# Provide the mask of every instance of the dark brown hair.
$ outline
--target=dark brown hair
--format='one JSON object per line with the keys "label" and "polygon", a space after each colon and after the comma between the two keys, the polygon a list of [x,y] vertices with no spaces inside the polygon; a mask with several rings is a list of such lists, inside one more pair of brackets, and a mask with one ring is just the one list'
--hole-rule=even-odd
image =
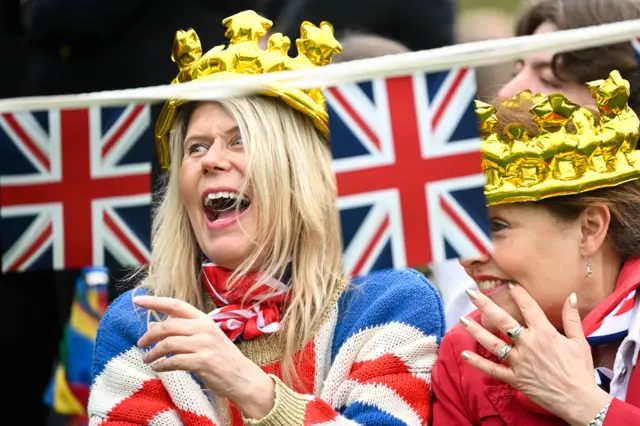
{"label": "dark brown hair", "polygon": [[[573,29],[640,18],[640,0],[539,0],[530,3],[518,21],[516,31],[517,36],[530,35],[545,21],[552,23],[560,30]],[[629,81],[631,88],[630,107],[636,111],[640,111],[640,74],[636,58],[630,42],[625,42],[568,52],[555,55],[553,62],[553,71],[558,79],[576,82],[581,84],[598,79],[606,79],[611,71],[615,69],[621,73],[622,77]]]}
{"label": "dark brown hair", "polygon": [[[625,259],[632,257],[640,256],[640,178],[614,187],[603,188],[578,194],[553,197],[535,202],[539,206],[546,208],[563,220],[575,220],[585,208],[596,203],[603,203],[608,207],[611,215],[608,234],[615,250]],[[509,107],[493,102],[492,104],[497,105],[497,115],[500,123],[497,129],[500,135],[509,123],[519,123],[523,125],[530,137],[537,134],[538,128],[529,109],[531,104],[523,103],[516,107]],[[598,120],[597,112],[593,114]],[[567,126],[570,130],[573,126]]]}

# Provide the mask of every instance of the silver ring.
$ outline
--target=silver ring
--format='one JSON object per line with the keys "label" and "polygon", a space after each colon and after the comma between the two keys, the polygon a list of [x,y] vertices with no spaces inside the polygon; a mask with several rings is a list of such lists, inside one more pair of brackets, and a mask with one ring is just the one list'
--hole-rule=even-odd
{"label": "silver ring", "polygon": [[507,336],[511,341],[515,342],[523,331],[524,331],[524,327],[523,327],[519,325],[518,326],[506,331]]}
{"label": "silver ring", "polygon": [[498,355],[502,360],[507,361],[507,358],[510,351],[512,350],[513,346],[514,345],[506,344],[508,345],[504,345],[498,352]]}

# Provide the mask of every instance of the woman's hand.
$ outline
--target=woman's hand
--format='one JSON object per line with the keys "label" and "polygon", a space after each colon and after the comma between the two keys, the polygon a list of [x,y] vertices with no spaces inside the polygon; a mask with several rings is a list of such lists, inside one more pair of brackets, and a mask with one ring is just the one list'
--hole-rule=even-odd
{"label": "woman's hand", "polygon": [[186,302],[177,299],[148,296],[134,297],[134,303],[143,308],[166,314],[171,317],[163,321],[150,324],[148,331],[137,341],[138,347],[145,348],[155,344],[145,355],[145,363],[152,363],[152,368],[157,372],[180,370],[190,371],[196,374],[212,392],[219,396],[234,401],[247,417],[259,419],[267,415],[275,403],[275,384],[271,378],[249,359],[244,356],[207,315]]}
{"label": "woman's hand", "polygon": [[[518,306],[526,323],[525,328],[513,343],[513,347],[506,357],[507,366],[495,363],[466,350],[462,355],[472,366],[518,389],[543,408],[572,424],[587,425],[612,397],[598,387],[595,381],[593,364],[590,347],[584,336],[575,294],[571,295],[565,303],[563,310],[563,323],[565,335],[560,334],[547,319],[543,311],[531,296],[519,285],[510,285],[510,294]],[[500,331],[504,334],[520,325],[513,318],[484,295],[473,291],[467,291],[472,301],[483,314],[483,321],[488,320]],[[470,319],[463,317],[461,321],[470,334],[486,349],[499,356],[500,351],[507,343]]]}

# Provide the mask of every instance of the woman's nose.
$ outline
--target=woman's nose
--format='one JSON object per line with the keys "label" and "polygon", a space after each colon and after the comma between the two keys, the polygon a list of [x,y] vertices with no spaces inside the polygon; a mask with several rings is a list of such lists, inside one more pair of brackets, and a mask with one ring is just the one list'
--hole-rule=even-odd
{"label": "woman's nose", "polygon": [[203,171],[226,170],[230,169],[230,162],[228,161],[226,151],[220,147],[220,144],[213,143],[207,152],[202,158],[201,163]]}
{"label": "woman's nose", "polygon": [[466,269],[470,269],[476,265],[488,262],[490,258],[490,254],[486,253],[472,258],[464,258],[466,259],[460,258],[459,261],[460,265],[464,268]]}
{"label": "woman's nose", "polygon": [[521,71],[502,87],[498,93],[499,101],[503,101],[511,98],[515,95],[523,90],[528,89],[532,90],[534,89],[526,77],[526,71]]}

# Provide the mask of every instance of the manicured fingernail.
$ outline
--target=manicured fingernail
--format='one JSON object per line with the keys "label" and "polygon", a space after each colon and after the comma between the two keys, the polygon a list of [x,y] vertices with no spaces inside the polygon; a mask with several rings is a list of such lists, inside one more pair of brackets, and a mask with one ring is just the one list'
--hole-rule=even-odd
{"label": "manicured fingernail", "polygon": [[463,351],[461,355],[462,357],[465,361],[469,360],[470,356],[469,352],[467,351]]}
{"label": "manicured fingernail", "polygon": [[468,317],[464,316],[463,315],[460,319],[460,321],[464,327],[467,327],[470,323],[470,319]]}
{"label": "manicured fingernail", "polygon": [[477,299],[479,295],[478,292],[475,291],[471,289],[468,288],[465,290],[468,296],[472,299]]}
{"label": "manicured fingernail", "polygon": [[513,289],[515,286],[515,284],[511,282],[510,281],[507,285],[509,290]]}
{"label": "manicured fingernail", "polygon": [[569,297],[569,302],[571,307],[575,309],[577,308],[577,296],[575,293],[571,293],[571,294]]}
{"label": "manicured fingernail", "polygon": [[148,329],[150,329],[158,324],[156,323],[158,322],[149,322],[148,325]]}

